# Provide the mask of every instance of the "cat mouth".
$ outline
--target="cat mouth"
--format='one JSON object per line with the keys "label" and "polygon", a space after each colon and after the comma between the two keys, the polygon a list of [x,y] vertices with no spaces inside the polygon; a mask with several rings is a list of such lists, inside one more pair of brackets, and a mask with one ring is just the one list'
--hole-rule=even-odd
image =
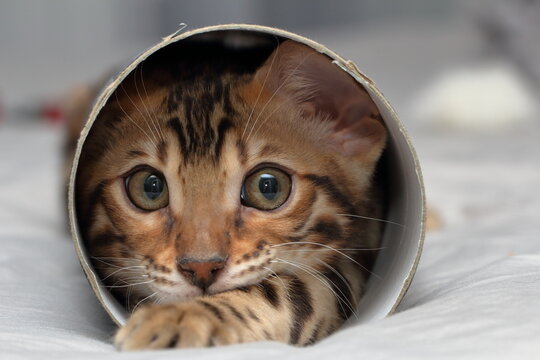
{"label": "cat mouth", "polygon": [[182,302],[186,302],[200,297],[206,295],[201,289],[195,288],[193,289],[185,289],[182,291],[174,291],[174,289],[155,289],[153,293],[156,293],[156,296],[154,296],[149,300],[154,303],[164,304]]}
{"label": "cat mouth", "polygon": [[255,272],[235,271],[237,272],[228,271],[224,272],[217,280],[206,289],[205,294],[211,295],[214,294],[245,288],[259,283],[272,274],[272,270],[268,268],[263,268],[262,270]]}

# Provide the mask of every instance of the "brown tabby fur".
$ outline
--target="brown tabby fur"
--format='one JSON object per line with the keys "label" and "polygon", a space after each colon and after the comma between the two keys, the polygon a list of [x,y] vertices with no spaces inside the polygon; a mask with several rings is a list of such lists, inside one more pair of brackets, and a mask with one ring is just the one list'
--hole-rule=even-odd
{"label": "brown tabby fur", "polygon": [[[85,144],[79,166],[76,191],[79,222],[94,265],[105,283],[133,314],[115,336],[115,345],[122,350],[209,346],[261,340],[274,340],[297,345],[311,344],[335,331],[354,311],[362,294],[382,232],[381,219],[384,214],[379,185],[373,179],[375,167],[386,142],[386,132],[377,108],[364,90],[327,58],[302,45],[286,41],[254,72],[241,73],[223,68],[217,77],[202,66],[196,76],[139,67],[115,93],[97,120]],[[261,164],[273,164],[289,173],[293,183],[290,198],[279,208],[268,212],[241,206],[239,193],[244,176]],[[140,210],[127,197],[124,180],[131,170],[144,163],[163,173],[169,188],[169,206],[152,212]],[[226,258],[226,263],[213,284],[205,291],[189,282],[178,269],[177,260],[186,256],[197,259]]]}

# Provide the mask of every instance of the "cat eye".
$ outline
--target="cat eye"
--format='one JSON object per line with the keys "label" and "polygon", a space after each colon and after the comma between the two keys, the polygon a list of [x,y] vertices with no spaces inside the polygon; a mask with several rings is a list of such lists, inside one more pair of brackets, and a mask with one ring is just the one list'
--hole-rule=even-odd
{"label": "cat eye", "polygon": [[169,201],[168,190],[166,182],[163,175],[152,169],[144,169],[136,172],[127,178],[126,183],[127,194],[134,205],[144,210],[153,211],[167,206]]}
{"label": "cat eye", "polygon": [[289,197],[291,190],[291,180],[289,175],[280,169],[268,167],[260,169],[246,177],[241,189],[241,203],[245,206],[267,211],[275,209],[281,206]]}

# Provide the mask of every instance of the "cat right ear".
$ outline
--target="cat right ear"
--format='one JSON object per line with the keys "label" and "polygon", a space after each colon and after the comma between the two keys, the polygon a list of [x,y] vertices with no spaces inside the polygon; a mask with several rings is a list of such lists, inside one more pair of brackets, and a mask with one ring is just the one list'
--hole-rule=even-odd
{"label": "cat right ear", "polygon": [[329,121],[333,123],[332,132],[326,139],[330,146],[347,157],[361,158],[370,161],[376,161],[383,149],[386,141],[386,130],[377,107],[365,89],[360,86],[353,78],[333,63],[330,58],[306,46],[293,41],[287,40],[278,46],[255,75],[255,82],[269,92],[269,96],[275,96],[288,101],[292,101],[294,105],[299,107],[305,116],[319,116],[322,121]]}

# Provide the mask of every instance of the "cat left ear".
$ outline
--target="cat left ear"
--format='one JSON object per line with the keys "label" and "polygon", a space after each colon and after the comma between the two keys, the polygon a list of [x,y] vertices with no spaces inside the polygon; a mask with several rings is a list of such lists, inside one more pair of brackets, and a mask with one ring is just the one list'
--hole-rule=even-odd
{"label": "cat left ear", "polygon": [[278,46],[255,75],[255,80],[273,94],[291,99],[302,111],[307,116],[319,116],[325,120],[333,121],[333,130],[328,139],[330,145],[345,156],[378,159],[386,140],[386,131],[377,107],[365,89],[360,86],[352,77],[333,63],[330,58],[304,45],[288,40]]}

